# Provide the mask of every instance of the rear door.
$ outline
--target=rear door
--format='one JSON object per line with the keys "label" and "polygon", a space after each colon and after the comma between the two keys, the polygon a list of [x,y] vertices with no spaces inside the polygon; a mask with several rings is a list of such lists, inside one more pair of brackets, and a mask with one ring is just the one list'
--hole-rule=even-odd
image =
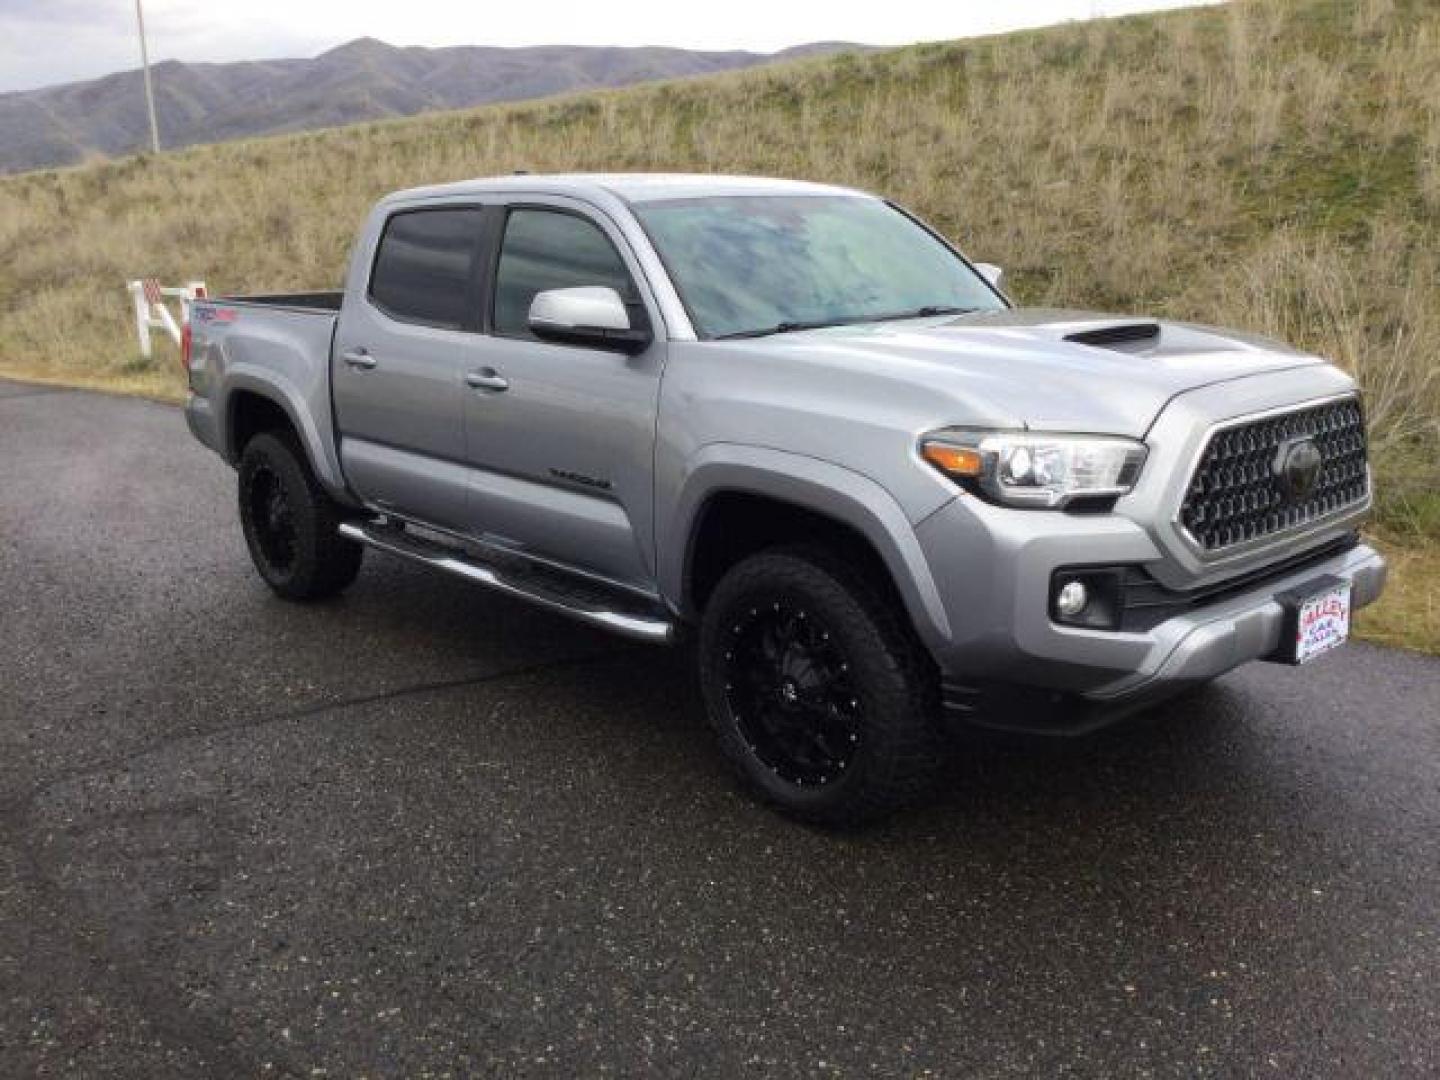
{"label": "rear door", "polygon": [[466,527],[465,409],[469,392],[463,380],[481,329],[488,260],[484,257],[491,210],[480,204],[446,204],[401,208],[369,226],[379,234],[370,266],[354,270],[337,328],[331,364],[332,387],[342,466],[351,485],[370,506],[446,528],[462,530]]}
{"label": "rear door", "polygon": [[[573,199],[535,197],[497,209],[498,246],[493,267],[488,333],[466,376],[470,382],[465,408],[468,459],[471,466],[470,532],[484,539],[649,592],[653,589],[653,453],[658,389],[665,348],[658,309],[624,237],[606,215]],[[547,289],[597,285],[610,287],[644,304],[657,339],[638,355],[539,340],[528,330],[527,315],[535,293]]]}

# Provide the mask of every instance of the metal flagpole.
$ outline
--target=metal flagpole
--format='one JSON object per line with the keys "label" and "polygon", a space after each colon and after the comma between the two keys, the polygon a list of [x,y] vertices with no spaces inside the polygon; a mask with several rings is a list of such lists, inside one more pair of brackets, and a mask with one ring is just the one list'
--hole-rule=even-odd
{"label": "metal flagpole", "polygon": [[157,119],[146,42],[142,4],[142,0],[136,0],[136,10],[145,90],[149,120],[152,151],[158,155],[160,151],[160,144]]}

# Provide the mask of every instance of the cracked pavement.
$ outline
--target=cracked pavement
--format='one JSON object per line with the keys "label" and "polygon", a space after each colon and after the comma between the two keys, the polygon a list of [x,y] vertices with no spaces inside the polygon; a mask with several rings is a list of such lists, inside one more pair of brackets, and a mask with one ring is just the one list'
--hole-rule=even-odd
{"label": "cracked pavement", "polygon": [[685,656],[622,644],[561,619],[371,553],[357,585],[338,601],[301,608],[274,599],[251,572],[233,512],[233,474],[189,438],[178,410],[152,403],[0,382],[0,1051],[7,1076],[747,1075],[1428,1076],[1440,1063],[1440,662],[1356,644],[1300,672],[1256,664],[1160,714],[1088,739],[1064,743],[964,734],[939,803],[862,834],[830,834],[789,824],[740,795],[709,744]]}

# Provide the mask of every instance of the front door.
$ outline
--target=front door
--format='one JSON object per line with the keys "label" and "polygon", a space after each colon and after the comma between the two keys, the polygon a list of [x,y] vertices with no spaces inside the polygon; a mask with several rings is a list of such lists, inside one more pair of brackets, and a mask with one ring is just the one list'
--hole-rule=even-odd
{"label": "front door", "polygon": [[484,539],[648,591],[652,589],[653,452],[659,379],[664,353],[663,335],[639,355],[538,340],[528,329],[528,309],[537,291],[578,286],[608,286],[647,305],[652,325],[660,326],[652,300],[636,286],[640,278],[625,241],[607,219],[578,203],[559,199],[506,207],[493,274],[487,336],[465,377],[470,385],[465,408],[467,457],[470,463],[470,531]]}
{"label": "front door", "polygon": [[486,210],[470,204],[398,210],[372,228],[382,229],[367,280],[351,280],[336,332],[332,361],[333,396],[343,469],[352,487],[371,506],[450,529],[463,530],[467,523],[467,473],[464,423],[468,389],[462,376],[479,335],[482,314]]}

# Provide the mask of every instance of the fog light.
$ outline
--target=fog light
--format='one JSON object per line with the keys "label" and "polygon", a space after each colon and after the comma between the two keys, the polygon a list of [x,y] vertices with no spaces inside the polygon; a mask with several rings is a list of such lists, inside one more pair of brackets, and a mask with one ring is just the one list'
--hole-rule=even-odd
{"label": "fog light", "polygon": [[1056,594],[1055,605],[1056,612],[1063,617],[1072,618],[1080,614],[1085,608],[1089,600],[1088,591],[1084,583],[1078,580],[1072,580],[1065,583]]}
{"label": "fog light", "polygon": [[1062,625],[1094,630],[1119,630],[1123,620],[1125,567],[1061,567],[1051,573],[1049,611],[1053,620]]}

